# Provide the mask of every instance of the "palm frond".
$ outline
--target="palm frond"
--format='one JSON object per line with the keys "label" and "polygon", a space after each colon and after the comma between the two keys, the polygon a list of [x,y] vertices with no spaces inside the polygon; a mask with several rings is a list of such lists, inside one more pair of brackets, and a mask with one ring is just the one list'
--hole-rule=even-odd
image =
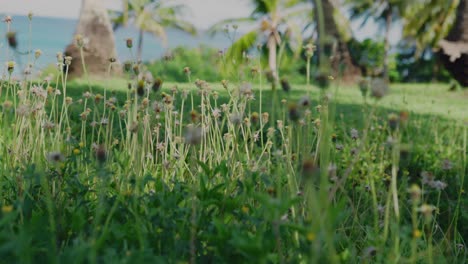
{"label": "palm frond", "polygon": [[208,33],[211,35],[213,35],[219,32],[223,31],[226,25],[234,24],[251,23],[256,21],[257,20],[251,17],[247,17],[245,18],[236,18],[226,19],[219,22],[215,24],[208,29]]}
{"label": "palm frond", "polygon": [[239,62],[242,58],[243,52],[247,51],[255,45],[257,41],[259,35],[257,30],[252,30],[244,35],[234,42],[228,50],[226,55],[231,61],[234,60],[235,62]]}

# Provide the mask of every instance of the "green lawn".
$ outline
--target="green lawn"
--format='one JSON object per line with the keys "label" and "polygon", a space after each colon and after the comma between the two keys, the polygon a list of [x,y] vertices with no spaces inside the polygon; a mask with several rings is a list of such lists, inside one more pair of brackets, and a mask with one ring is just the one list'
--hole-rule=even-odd
{"label": "green lawn", "polygon": [[[467,159],[467,91],[448,92],[447,85],[396,84],[391,86],[390,93],[380,100],[362,97],[358,87],[341,87],[336,83],[326,91],[303,85],[292,85],[288,94],[279,88],[274,92],[266,85],[253,85],[255,100],[250,100],[251,92],[235,94],[237,86],[233,83],[225,90],[220,83],[212,84],[211,89],[218,92],[218,97],[204,86],[198,94],[194,83],[164,83],[162,91],[145,93],[142,86],[129,92],[126,80],[116,79],[87,81],[78,79],[68,82],[66,91],[59,86],[22,88],[19,84],[1,83],[3,89],[0,120],[0,259],[7,263],[55,262],[90,263],[463,263],[467,261],[468,212],[465,176],[468,172]],[[308,93],[311,104],[293,104]],[[91,86],[93,94],[82,96]],[[409,112],[409,118],[400,114],[401,110]],[[133,87],[142,84],[133,79]],[[178,93],[170,91],[176,85]]]}
{"label": "green lawn", "polygon": [[[445,119],[467,121],[468,117],[468,90],[448,91],[449,84],[392,84],[390,88],[390,92],[383,98],[377,102],[378,106],[389,111],[401,111],[405,110],[418,115],[430,115],[442,117]],[[357,86],[336,88],[336,86],[331,86],[329,90],[332,94],[336,94],[337,103],[343,106],[348,106],[343,109],[342,113],[348,113],[363,103],[363,98]],[[115,78],[110,80],[95,80],[91,81],[92,87],[96,86],[101,88],[106,87],[111,91],[126,91],[127,87],[127,80]],[[292,85],[292,89],[291,94],[292,98],[298,98],[308,92],[317,99],[321,91],[313,85],[309,88],[305,85]],[[196,89],[195,85],[184,82],[185,83],[164,83],[163,88],[168,89],[176,86],[180,89]],[[87,86],[88,82],[82,79],[70,81],[69,87],[87,90]],[[219,91],[225,91],[220,83],[212,83],[212,88]],[[268,92],[271,90],[269,85],[263,85],[262,87],[266,94],[265,98],[268,98]],[[279,98],[288,98],[289,95],[279,90]],[[259,90],[259,85],[254,85],[254,90]],[[371,105],[374,100],[368,99],[368,101]],[[231,88],[236,85],[231,84]],[[258,97],[258,91],[256,95]]]}

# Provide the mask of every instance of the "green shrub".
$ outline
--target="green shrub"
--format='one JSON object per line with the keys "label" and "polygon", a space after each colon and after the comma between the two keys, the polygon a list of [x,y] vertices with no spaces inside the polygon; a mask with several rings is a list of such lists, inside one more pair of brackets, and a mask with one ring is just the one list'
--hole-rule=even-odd
{"label": "green shrub", "polygon": [[190,68],[193,78],[201,79],[212,82],[221,80],[222,79],[220,71],[218,69],[221,62],[220,61],[217,49],[202,45],[197,48],[188,49],[180,46],[174,49],[160,59],[148,64],[148,69],[154,76],[158,76],[165,81],[174,81],[185,82],[187,78],[183,70],[186,66]]}

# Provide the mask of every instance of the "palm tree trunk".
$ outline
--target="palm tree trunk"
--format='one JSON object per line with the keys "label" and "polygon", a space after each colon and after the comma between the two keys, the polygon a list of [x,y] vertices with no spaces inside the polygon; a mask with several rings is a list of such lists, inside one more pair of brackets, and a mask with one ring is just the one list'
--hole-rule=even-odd
{"label": "palm tree trunk", "polygon": [[276,81],[278,77],[277,74],[277,43],[273,33],[271,33],[268,39],[267,45],[268,47],[269,54],[268,58],[269,68],[275,81]]}
{"label": "palm tree trunk", "polygon": [[461,0],[457,8],[457,14],[455,23],[447,37],[439,43],[441,50],[439,53],[441,60],[445,67],[458,82],[464,87],[468,87],[468,0]]}
{"label": "palm tree trunk", "polygon": [[142,55],[143,41],[143,37],[144,33],[143,30],[139,30],[138,42],[137,47],[137,59],[140,60],[142,59]]}
{"label": "palm tree trunk", "polygon": [[[321,38],[324,43],[323,50],[317,51],[324,56],[320,59],[323,61],[329,56],[333,55],[333,59],[328,64],[332,65],[332,69],[335,73],[333,74],[340,74],[344,82],[355,82],[361,75],[361,70],[353,60],[349,52],[347,41],[340,33],[337,23],[335,22],[334,13],[336,10],[331,0],[312,0],[312,2],[316,8],[317,6],[317,1],[321,1],[321,5],[323,12],[323,21],[324,31],[326,35],[322,36],[319,35],[319,42]],[[331,54],[334,41],[337,48],[336,50],[338,54]],[[318,18],[317,13],[314,16]],[[313,9],[317,12],[317,8]]]}
{"label": "palm tree trunk", "polygon": [[102,4],[100,0],[82,0],[82,4],[78,23],[75,34],[80,35],[87,40],[84,44],[82,51],[76,44],[74,39],[71,44],[66,47],[65,55],[73,57],[72,63],[69,68],[69,76],[78,77],[84,75],[84,68],[82,64],[81,55],[83,56],[88,73],[92,75],[104,75],[108,72],[109,64],[109,59],[116,56],[115,40],[111,24],[107,10]]}
{"label": "palm tree trunk", "polygon": [[389,10],[386,15],[386,25],[385,30],[384,49],[384,53],[383,72],[383,77],[385,81],[389,81],[389,68],[388,66],[389,62],[389,58],[390,43],[389,45],[390,32],[392,21],[392,12]]}

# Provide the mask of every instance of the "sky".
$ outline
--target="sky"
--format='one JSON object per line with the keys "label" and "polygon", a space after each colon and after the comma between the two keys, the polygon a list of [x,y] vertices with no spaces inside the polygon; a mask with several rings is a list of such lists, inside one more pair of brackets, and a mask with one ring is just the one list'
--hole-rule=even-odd
{"label": "sky", "polygon": [[[225,19],[232,18],[245,17],[249,15],[251,11],[249,3],[249,0],[170,0],[185,4],[190,11],[185,18],[201,29],[206,29],[215,23]],[[81,0],[0,0],[0,13],[9,14],[25,15],[32,11],[35,15],[48,17],[77,18],[80,12]],[[353,22],[352,28],[356,38],[360,40],[367,38],[376,36],[383,37],[383,32],[378,32],[380,31],[376,25],[372,23],[367,23],[362,29],[359,22]],[[401,30],[396,26],[391,29],[390,42],[394,45],[398,43],[401,38]],[[107,8],[117,10],[121,8],[122,0],[101,0]]]}
{"label": "sky", "polygon": [[[243,17],[248,16],[250,12],[248,0],[176,0],[188,6],[189,10],[187,19],[200,28],[207,28],[213,24],[227,18]],[[30,11],[39,16],[69,18],[78,18],[81,4],[81,0],[0,0],[0,13],[23,15],[27,15]],[[121,8],[122,0],[101,0],[106,7],[110,9],[117,10]]]}

